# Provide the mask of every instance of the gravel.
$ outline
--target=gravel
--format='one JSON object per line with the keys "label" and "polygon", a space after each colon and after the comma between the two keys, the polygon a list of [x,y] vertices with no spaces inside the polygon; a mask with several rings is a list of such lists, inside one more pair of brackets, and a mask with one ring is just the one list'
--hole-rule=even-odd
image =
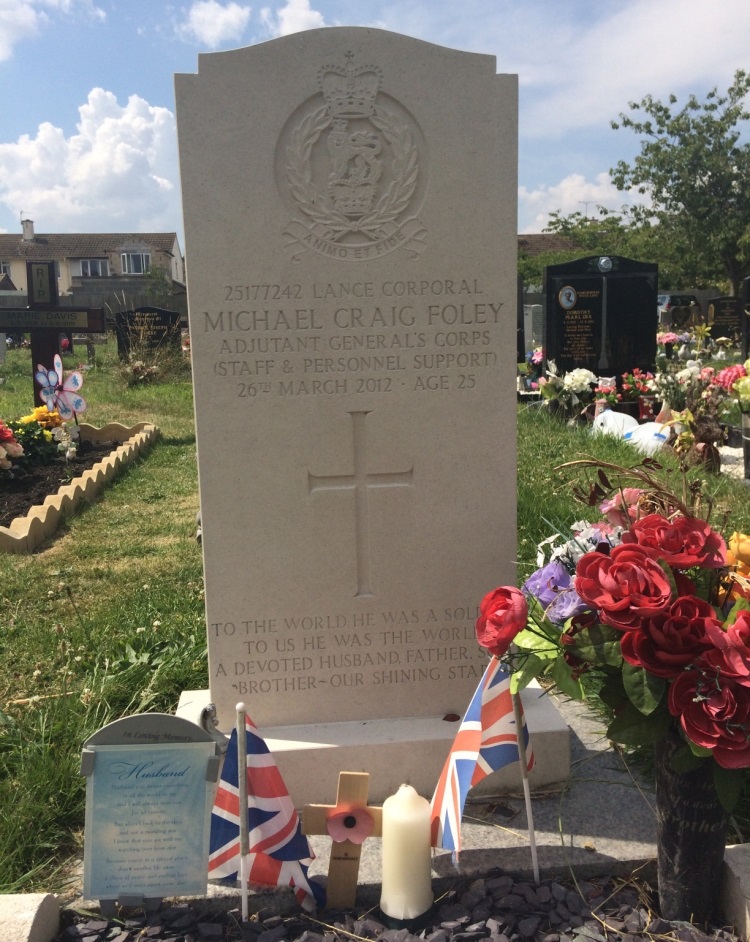
{"label": "gravel", "polygon": [[484,876],[460,879],[437,900],[432,910],[416,924],[394,925],[374,907],[368,910],[325,911],[314,918],[301,912],[284,916],[270,908],[253,914],[243,926],[239,909],[223,910],[210,907],[210,902],[164,903],[157,913],[145,913],[141,910],[123,910],[117,920],[107,920],[95,913],[63,909],[61,932],[53,942],[131,942],[152,939],[168,942],[202,942],[206,940],[244,940],[248,942],[343,942],[375,940],[382,942],[478,942],[485,939],[489,942],[643,942],[656,939],[688,942],[741,942],[730,928],[662,920],[656,913],[649,884],[609,877],[570,882],[559,879],[543,880],[539,885],[515,878],[495,869]]}

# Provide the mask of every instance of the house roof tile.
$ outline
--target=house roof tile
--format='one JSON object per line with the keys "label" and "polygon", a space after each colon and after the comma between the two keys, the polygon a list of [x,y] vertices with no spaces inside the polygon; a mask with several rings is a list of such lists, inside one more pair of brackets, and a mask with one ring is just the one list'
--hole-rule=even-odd
{"label": "house roof tile", "polygon": [[18,234],[0,233],[0,259],[21,258],[32,260],[53,260],[71,258],[91,258],[104,257],[113,252],[123,251],[134,245],[146,245],[169,254],[173,253],[177,237],[175,231],[165,233],[134,233],[50,234],[38,233],[32,241],[26,241]]}
{"label": "house roof tile", "polygon": [[535,234],[522,234],[518,236],[518,247],[527,257],[534,257],[545,253],[574,251],[579,248],[575,240],[568,236],[560,235],[556,233],[537,233]]}

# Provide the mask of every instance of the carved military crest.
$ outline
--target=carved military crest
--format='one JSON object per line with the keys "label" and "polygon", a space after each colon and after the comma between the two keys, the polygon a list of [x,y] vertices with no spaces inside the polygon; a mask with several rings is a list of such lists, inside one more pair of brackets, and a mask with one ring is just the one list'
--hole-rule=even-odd
{"label": "carved military crest", "polygon": [[277,149],[277,184],[293,215],[284,233],[287,248],[297,261],[306,250],[328,257],[354,261],[377,258],[400,248],[415,257],[423,252],[425,229],[415,214],[424,190],[424,142],[414,119],[400,104],[382,91],[383,75],[377,66],[356,64],[353,53],[347,53],[343,65],[325,65],[318,73],[319,94],[307,102],[288,120]]}

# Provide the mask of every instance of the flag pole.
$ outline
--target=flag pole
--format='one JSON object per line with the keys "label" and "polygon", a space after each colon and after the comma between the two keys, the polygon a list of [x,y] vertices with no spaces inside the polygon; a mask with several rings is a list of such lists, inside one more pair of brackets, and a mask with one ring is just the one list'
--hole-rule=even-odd
{"label": "flag pole", "polygon": [[540,875],[538,861],[529,784],[524,731],[520,697],[518,693],[511,693],[517,733],[517,742],[527,819],[527,824],[529,837],[534,878],[536,883],[540,883]]}
{"label": "flag pole", "polygon": [[241,913],[243,923],[248,922],[248,886],[249,878],[248,867],[249,845],[248,810],[247,777],[247,739],[245,727],[245,705],[242,701],[236,704],[236,720],[238,763],[238,790],[239,812],[240,852]]}

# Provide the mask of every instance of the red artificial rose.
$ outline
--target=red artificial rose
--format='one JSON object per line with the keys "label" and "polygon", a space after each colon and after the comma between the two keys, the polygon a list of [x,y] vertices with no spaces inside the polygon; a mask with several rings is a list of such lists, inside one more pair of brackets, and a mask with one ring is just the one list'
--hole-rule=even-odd
{"label": "red artificial rose", "polygon": [[514,587],[498,587],[484,597],[480,605],[480,615],[476,623],[477,642],[494,656],[501,656],[506,652],[516,635],[526,626],[528,615],[528,608],[525,596],[520,590]]}
{"label": "red artificial rose", "polygon": [[670,521],[659,514],[650,514],[633,523],[629,531],[623,534],[622,539],[623,544],[637,544],[676,569],[686,569],[696,566],[706,569],[720,568],[726,564],[726,545],[722,536],[711,528],[707,522],[696,518],[679,516]]}
{"label": "red artificial rose", "polygon": [[0,421],[0,443],[5,442],[10,442],[16,440],[13,432],[4,422]]}
{"label": "red artificial rose", "polygon": [[624,658],[630,664],[643,668],[653,675],[666,678],[675,677],[704,652],[714,646],[710,633],[711,629],[721,631],[721,623],[716,617],[713,608],[705,601],[693,596],[677,598],[665,611],[643,621],[639,629],[626,632],[621,639],[621,651]]}
{"label": "red artificial rose", "polygon": [[710,750],[717,763],[724,768],[738,769],[750,766],[750,688],[739,683],[725,672],[726,665],[722,651],[713,649],[704,653],[692,668],[681,673],[670,685],[668,699],[669,713],[679,718],[681,727],[692,742]]}
{"label": "red artificial rose", "polygon": [[652,617],[667,609],[671,602],[671,585],[660,565],[646,550],[639,546],[622,544],[612,549],[608,556],[597,552],[587,553],[579,559],[576,569],[575,588],[579,596],[597,610],[602,622],[624,631],[638,628],[644,618]]}
{"label": "red artificial rose", "polygon": [[733,624],[725,630],[719,625],[709,630],[709,635],[714,646],[722,651],[725,664],[724,671],[738,682],[746,686],[750,685],[750,612],[742,610],[738,614]]}

